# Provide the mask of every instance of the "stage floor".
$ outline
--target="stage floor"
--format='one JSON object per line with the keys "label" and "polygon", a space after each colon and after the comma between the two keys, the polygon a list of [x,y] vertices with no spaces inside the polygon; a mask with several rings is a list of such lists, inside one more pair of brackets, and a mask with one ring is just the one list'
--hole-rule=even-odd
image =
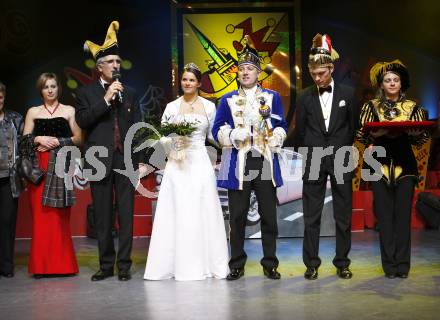
{"label": "stage floor", "polygon": [[333,257],[335,237],[322,237],[320,250],[323,261],[318,280],[308,281],[303,278],[304,268],[301,257],[302,239],[280,239],[278,243],[279,269],[283,279],[276,281],[267,279],[263,276],[259,261],[261,254],[260,240],[246,240],[246,250],[248,254],[245,277],[233,282],[211,279],[203,281],[179,282],[172,280],[154,282],[142,280],[149,238],[135,239],[133,257],[133,280],[122,283],[115,277],[99,282],[90,282],[90,276],[98,269],[96,240],[76,237],[74,241],[80,266],[80,274],[75,277],[34,279],[27,274],[27,262],[30,240],[18,240],[16,247],[16,276],[11,279],[0,278],[0,319],[163,319],[330,319],[438,319],[440,312],[440,232],[434,230],[414,231],[412,245],[412,268],[408,279],[388,279],[384,277],[380,265],[378,234],[374,231],[368,230],[360,233],[353,233],[353,243],[351,252],[353,280],[338,279],[331,261]]}

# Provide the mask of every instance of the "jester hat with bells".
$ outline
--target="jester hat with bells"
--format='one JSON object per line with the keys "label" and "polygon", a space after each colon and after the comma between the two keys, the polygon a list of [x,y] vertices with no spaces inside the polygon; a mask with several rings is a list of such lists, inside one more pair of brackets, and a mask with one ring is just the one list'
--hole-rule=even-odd
{"label": "jester hat with bells", "polygon": [[377,88],[382,82],[384,77],[387,73],[392,73],[396,74],[400,77],[401,85],[401,90],[404,92],[409,88],[410,84],[408,71],[406,67],[400,60],[396,59],[396,60],[389,62],[378,62],[371,68],[370,73],[370,81],[373,88]]}
{"label": "jester hat with bells", "polygon": [[312,47],[310,50],[309,59],[308,63],[309,69],[313,69],[321,67],[326,67],[333,66],[333,62],[339,58],[339,54],[337,52],[332,46],[330,37],[326,34],[322,35],[318,33],[313,39]]}
{"label": "jester hat with bells", "polygon": [[238,67],[239,67],[244,64],[250,64],[254,66],[259,70],[261,71],[260,60],[259,56],[258,55],[258,51],[256,50],[251,38],[250,39],[249,35],[245,35],[244,40],[245,38],[245,46],[238,56],[238,64],[237,62]]}
{"label": "jester hat with bells", "polygon": [[98,59],[108,55],[119,55],[119,51],[117,39],[116,35],[119,29],[119,21],[112,21],[107,31],[106,37],[103,44],[101,45],[96,44],[91,41],[86,40],[84,44],[84,49],[87,53],[89,50],[92,54],[95,60],[99,60]]}

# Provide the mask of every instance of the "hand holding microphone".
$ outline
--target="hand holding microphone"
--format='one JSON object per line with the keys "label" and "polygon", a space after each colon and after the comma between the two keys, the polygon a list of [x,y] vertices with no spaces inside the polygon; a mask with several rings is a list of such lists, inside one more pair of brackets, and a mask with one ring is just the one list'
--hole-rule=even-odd
{"label": "hand holding microphone", "polygon": [[108,88],[106,93],[104,97],[107,102],[109,102],[115,99],[116,95],[118,96],[118,99],[121,104],[123,101],[123,97],[122,92],[124,89],[122,83],[120,82],[121,76],[119,70],[113,70],[112,73],[112,77],[113,81]]}
{"label": "hand holding microphone", "polygon": [[118,92],[119,102],[122,103],[123,101],[123,97],[122,92],[123,88],[121,82],[120,83],[121,75],[121,74],[119,70],[113,70],[112,73],[112,79],[118,84],[120,84],[122,90],[118,90]]}

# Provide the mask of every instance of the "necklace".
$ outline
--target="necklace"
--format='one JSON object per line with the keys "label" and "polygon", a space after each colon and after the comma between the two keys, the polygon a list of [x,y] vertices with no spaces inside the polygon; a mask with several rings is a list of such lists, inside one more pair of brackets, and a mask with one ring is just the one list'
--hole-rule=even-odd
{"label": "necklace", "polygon": [[58,108],[60,104],[58,102],[57,104],[54,108],[53,111],[50,111],[48,107],[47,107],[45,103],[44,102],[44,107],[48,113],[52,116],[56,111]]}
{"label": "necklace", "polygon": [[194,110],[194,106],[193,108],[194,103],[198,100],[199,97],[198,96],[191,102],[189,102],[184,99],[182,100],[187,104],[188,104],[191,110],[192,113]]}
{"label": "necklace", "polygon": [[399,116],[401,113],[397,106],[397,104],[395,101],[387,100],[383,102],[384,110],[384,115],[385,119],[390,120],[392,120]]}
{"label": "necklace", "polygon": [[320,94],[319,97],[319,98],[321,102],[322,107],[323,105],[322,111],[324,120],[327,120],[329,118],[331,111],[331,107],[330,109],[327,105],[329,101],[330,95],[329,93],[325,102],[324,102]]}

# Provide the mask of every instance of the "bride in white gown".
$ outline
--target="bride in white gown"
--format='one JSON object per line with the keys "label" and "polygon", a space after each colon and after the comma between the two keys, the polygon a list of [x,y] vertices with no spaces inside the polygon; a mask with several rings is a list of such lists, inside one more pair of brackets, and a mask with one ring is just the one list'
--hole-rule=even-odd
{"label": "bride in white gown", "polygon": [[191,122],[197,122],[196,131],[191,134],[184,149],[185,158],[177,161],[170,153],[164,172],[159,193],[145,271],[144,279],[151,280],[160,280],[172,278],[179,280],[200,280],[212,277],[223,279],[229,273],[228,264],[229,256],[223,215],[217,191],[215,174],[205,146],[205,141],[207,137],[212,139],[211,129],[215,116],[215,104],[197,95],[200,86],[201,74],[198,68],[193,64],[187,64],[182,75],[181,85],[184,95],[168,104],[162,117],[162,121],[172,121],[178,119],[184,119]]}

